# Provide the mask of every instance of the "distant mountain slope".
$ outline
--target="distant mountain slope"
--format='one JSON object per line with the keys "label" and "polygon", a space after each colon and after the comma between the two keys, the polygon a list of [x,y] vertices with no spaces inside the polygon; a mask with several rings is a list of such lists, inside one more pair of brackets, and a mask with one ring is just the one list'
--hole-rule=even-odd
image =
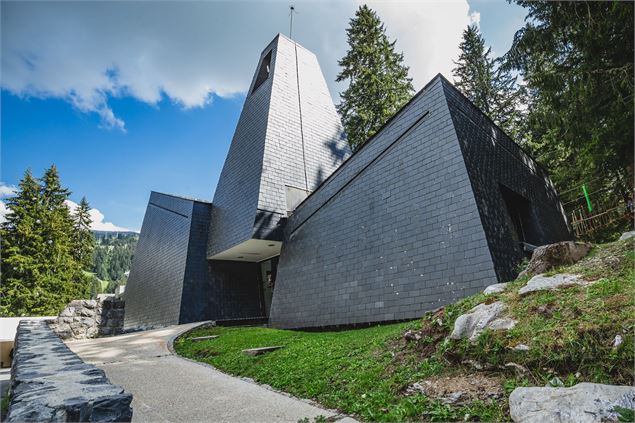
{"label": "distant mountain slope", "polygon": [[131,237],[138,237],[139,233],[132,231],[105,231],[94,230],[92,231],[97,241],[104,238]]}
{"label": "distant mountain slope", "polygon": [[108,293],[113,293],[117,286],[126,284],[136,246],[139,236],[137,232],[123,232],[95,231],[96,244],[94,253],[93,264],[93,271],[96,277],[101,280],[108,282],[103,292]]}

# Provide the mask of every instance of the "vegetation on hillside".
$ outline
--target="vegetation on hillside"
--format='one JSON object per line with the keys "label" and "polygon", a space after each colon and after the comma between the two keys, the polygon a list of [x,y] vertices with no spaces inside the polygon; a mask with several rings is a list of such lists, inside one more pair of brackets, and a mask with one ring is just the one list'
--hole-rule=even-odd
{"label": "vegetation on hillside", "polygon": [[95,275],[100,280],[104,282],[103,293],[113,293],[118,285],[126,285],[128,273],[131,268],[132,260],[138,239],[138,234],[134,233],[113,233],[111,234],[98,234],[96,247],[94,253],[92,268]]}
{"label": "vegetation on hillside", "polygon": [[620,192],[632,188],[633,173],[634,65],[634,3],[621,1],[593,2],[562,2],[513,0],[519,5],[527,9],[526,25],[516,33],[510,50],[504,57],[507,67],[519,71],[530,94],[527,105],[528,115],[526,120],[527,140],[526,145],[551,172],[552,178],[561,192],[596,179],[601,186]]}
{"label": "vegetation on hillside", "polygon": [[[228,373],[251,378],[297,396],[316,400],[328,408],[334,408],[368,421],[395,421],[418,420],[442,421],[467,420],[492,421],[510,420],[506,397],[517,386],[543,386],[559,378],[567,387],[583,381],[631,385],[634,381],[634,323],[632,319],[635,299],[635,258],[631,240],[598,246],[580,263],[556,271],[581,274],[593,284],[546,292],[536,292],[521,298],[516,291],[527,282],[527,278],[512,282],[503,293],[487,296],[479,294],[425,315],[420,321],[333,332],[309,332],[280,330],[257,327],[241,328],[208,327],[194,330],[176,341],[175,348],[180,355],[211,364]],[[484,331],[474,345],[465,340],[447,339],[458,316],[480,303],[500,301],[507,303],[509,316],[519,321],[510,331]],[[425,386],[428,380],[435,389],[461,389],[468,393],[469,402],[448,405],[433,394],[423,394],[412,387]],[[242,349],[282,344],[285,348],[254,358],[241,353]],[[221,335],[217,339],[193,342],[188,338],[212,334]],[[529,351],[514,350],[518,344],[528,345]],[[624,342],[614,347],[615,335],[620,335]],[[419,334],[418,339],[403,337],[406,332]]]}
{"label": "vegetation on hillside", "polygon": [[[612,1],[600,2],[573,2],[510,0],[527,9],[526,23],[515,35],[511,48],[503,57],[492,58],[483,38],[474,24],[464,31],[459,59],[453,72],[456,86],[485,113],[549,171],[570,219],[574,211],[578,220],[599,214],[601,218],[595,218],[583,224],[579,235],[595,242],[605,242],[632,226],[632,214],[625,214],[627,197],[633,193],[633,137],[634,61],[633,2]],[[582,185],[589,194],[592,206],[588,208]],[[516,84],[516,74],[522,83]]]}
{"label": "vegetation on hillside", "polygon": [[341,102],[337,107],[343,123],[349,144],[353,150],[357,149],[376,133],[379,128],[403,106],[412,96],[414,90],[408,74],[408,67],[403,64],[403,54],[395,51],[395,41],[390,42],[386,34],[384,25],[375,12],[366,5],[362,5],[357,10],[346,31],[349,48],[348,52],[339,62],[341,70],[337,77],[337,82],[346,81],[350,84],[341,94]]}
{"label": "vegetation on hillside", "polygon": [[69,301],[79,298],[85,298],[90,294],[91,278],[87,273],[90,269],[94,241],[90,229],[89,205],[84,197],[75,210],[70,210],[67,203],[71,191],[63,187],[56,166],[52,165],[41,178],[35,178],[28,169],[19,184],[16,194],[5,201],[8,211],[0,228],[0,236],[2,240],[2,257],[0,287],[0,316],[36,316],[57,314]]}

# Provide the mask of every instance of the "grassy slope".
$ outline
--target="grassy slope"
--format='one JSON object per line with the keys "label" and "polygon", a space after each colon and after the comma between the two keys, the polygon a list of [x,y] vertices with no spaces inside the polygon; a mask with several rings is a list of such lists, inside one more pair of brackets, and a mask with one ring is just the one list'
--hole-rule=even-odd
{"label": "grassy slope", "polygon": [[[507,393],[517,386],[543,385],[556,375],[568,386],[584,381],[620,384],[633,384],[633,344],[635,283],[633,243],[618,242],[598,247],[580,263],[557,271],[579,273],[596,282],[590,286],[569,288],[554,292],[535,293],[521,299],[516,290],[528,280],[514,281],[504,293],[492,296],[476,295],[437,312],[427,314],[419,321],[337,332],[305,332],[258,328],[205,328],[193,331],[175,342],[176,350],[184,356],[211,364],[227,373],[249,377],[300,397],[314,399],[326,406],[372,421],[431,420],[441,421],[470,419],[497,421],[508,419],[507,404],[503,401],[474,401],[464,406],[449,406],[420,394],[406,395],[405,387],[430,377],[481,374],[499,381]],[[445,340],[457,317],[477,303],[503,300],[509,307],[509,314],[520,322],[510,332],[485,332],[474,346],[467,342]],[[284,344],[283,349],[258,357],[241,354],[241,349]],[[405,341],[402,334],[409,329],[418,331],[424,337],[418,341]],[[188,337],[219,334],[219,339],[192,343]],[[503,366],[510,361],[526,367],[529,371],[524,373]],[[613,350],[612,341],[617,333],[625,340],[619,348]],[[528,352],[518,352],[511,349],[520,342],[531,347]],[[473,362],[479,362],[480,371],[475,369]]]}

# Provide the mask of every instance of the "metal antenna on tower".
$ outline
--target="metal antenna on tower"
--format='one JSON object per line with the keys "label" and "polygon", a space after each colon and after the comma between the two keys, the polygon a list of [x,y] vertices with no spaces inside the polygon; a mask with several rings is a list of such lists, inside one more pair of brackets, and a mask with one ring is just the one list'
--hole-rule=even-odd
{"label": "metal antenna on tower", "polygon": [[289,15],[290,17],[290,27],[289,38],[292,39],[293,20],[293,17],[294,13],[298,13],[295,11],[295,7],[294,5],[290,5],[289,7],[290,11]]}

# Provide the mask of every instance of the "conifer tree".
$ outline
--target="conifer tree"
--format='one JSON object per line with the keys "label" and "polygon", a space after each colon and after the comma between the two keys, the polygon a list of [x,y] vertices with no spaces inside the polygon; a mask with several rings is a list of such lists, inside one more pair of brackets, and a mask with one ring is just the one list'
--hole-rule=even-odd
{"label": "conifer tree", "polygon": [[516,80],[507,69],[501,66],[500,60],[491,57],[491,48],[486,48],[485,42],[476,25],[470,25],[464,30],[462,41],[459,45],[461,52],[453,70],[453,75],[455,79],[455,86],[481,110],[509,135],[515,139],[518,135],[520,113],[518,107],[522,92],[516,85]]}
{"label": "conifer tree", "polygon": [[75,209],[74,220],[74,257],[82,266],[85,271],[92,271],[93,263],[93,255],[95,244],[95,240],[92,232],[90,228],[92,221],[90,217],[90,205],[84,196]]}
{"label": "conifer tree", "polygon": [[15,196],[7,199],[5,204],[10,212],[5,215],[6,221],[2,223],[0,230],[2,241],[2,256],[0,294],[0,315],[4,316],[17,315],[26,315],[33,309],[39,280],[41,276],[41,270],[40,261],[43,256],[42,214],[40,185],[29,169],[25,173],[18,186],[18,190]]}
{"label": "conifer tree", "polygon": [[347,30],[349,49],[345,57],[340,60],[341,71],[337,77],[337,81],[349,81],[349,86],[341,95],[342,102],[336,107],[340,113],[349,144],[355,150],[365,143],[369,137],[373,136],[382,125],[411,98],[413,91],[411,80],[408,76],[408,67],[403,64],[403,53],[395,52],[395,41],[390,42],[385,32],[384,26],[375,12],[364,4],[358,8]]}
{"label": "conifer tree", "polygon": [[633,185],[635,167],[633,151],[634,127],[635,68],[634,21],[635,3],[626,1],[586,1],[560,2],[512,0],[527,10],[526,25],[516,32],[512,46],[505,56],[507,66],[519,72],[532,95],[532,105],[528,108],[527,129],[531,150],[551,172],[552,179],[563,195],[563,200],[570,201],[581,195],[579,186],[594,180],[596,193],[607,192],[606,202],[614,202],[613,194]]}
{"label": "conifer tree", "polygon": [[70,301],[74,299],[86,298],[89,292],[89,281],[82,268],[82,264],[73,255],[75,249],[73,220],[66,204],[70,192],[62,187],[57,169],[53,165],[39,182],[28,170],[19,185],[19,189],[15,196],[7,200],[7,207],[10,211],[1,227],[2,243],[2,273],[0,282],[0,314],[10,316],[41,315],[55,315]]}
{"label": "conifer tree", "polygon": [[89,283],[88,276],[84,273],[82,264],[76,260],[75,252],[76,248],[74,232],[74,223],[70,210],[66,204],[71,191],[62,186],[57,168],[53,165],[44,172],[42,179],[42,200],[44,207],[44,216],[43,220],[45,245],[45,256],[42,264],[44,269],[41,284],[44,291],[49,297],[47,301],[55,305],[55,309],[60,309],[73,299],[88,297]]}

